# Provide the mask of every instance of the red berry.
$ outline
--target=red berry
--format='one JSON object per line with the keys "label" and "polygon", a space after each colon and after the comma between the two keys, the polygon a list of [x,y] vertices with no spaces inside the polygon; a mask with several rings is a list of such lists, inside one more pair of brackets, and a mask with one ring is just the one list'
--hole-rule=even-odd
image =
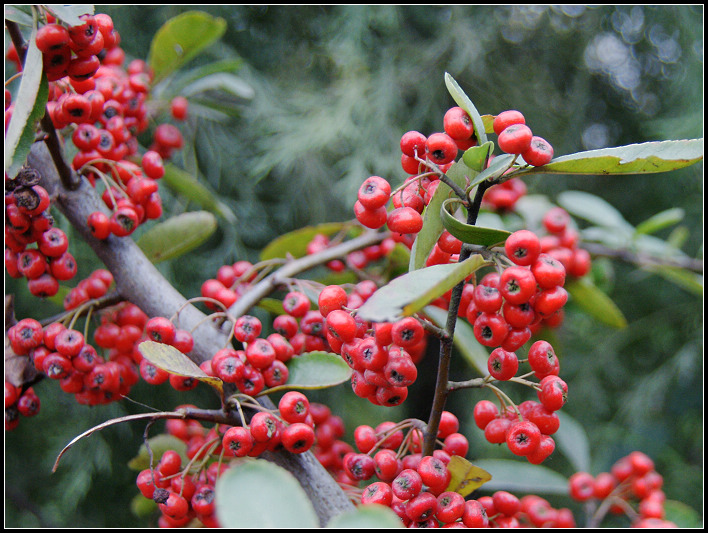
{"label": "red berry", "polygon": [[471,118],[465,110],[459,107],[451,107],[445,114],[443,118],[443,124],[445,132],[456,141],[469,139],[474,134],[474,126]]}
{"label": "red berry", "polygon": [[489,355],[487,366],[491,376],[498,380],[503,381],[509,380],[516,375],[519,365],[518,359],[515,353],[507,351],[501,348],[497,348]]}
{"label": "red berry", "polygon": [[519,421],[512,423],[506,436],[506,443],[512,453],[521,456],[527,456],[533,453],[537,449],[540,444],[541,439],[541,435],[540,431],[536,425],[529,421]]}
{"label": "red berry", "polygon": [[437,165],[444,165],[453,161],[456,156],[457,156],[458,148],[453,139],[447,133],[433,133],[426,139],[426,153],[428,158]]}
{"label": "red berry", "polygon": [[413,208],[405,206],[401,206],[396,208],[388,214],[387,221],[388,227],[392,233],[407,234],[416,234],[423,228],[423,219],[419,212]]}
{"label": "red berry", "polygon": [[504,270],[500,278],[499,290],[506,301],[518,305],[529,301],[536,291],[536,280],[533,273],[527,268],[519,266],[513,266]]}
{"label": "red berry", "polygon": [[181,96],[176,96],[171,100],[170,107],[172,116],[177,120],[185,120],[187,115],[189,105],[188,101],[185,97]]}
{"label": "red berry", "polygon": [[502,316],[496,313],[480,313],[474,322],[473,327],[473,331],[476,339],[485,346],[494,347],[500,346],[506,338],[509,330],[508,325]]}
{"label": "red berry", "polygon": [[[416,156],[419,158],[424,158],[426,142],[427,140],[426,136],[417,131],[408,131],[401,137],[400,146],[402,154],[408,157],[412,158]],[[417,173],[418,163],[414,159],[416,170],[410,174]]]}
{"label": "red berry", "polygon": [[533,135],[530,147],[520,154],[528,164],[535,166],[541,166],[547,164],[552,160],[554,152],[552,146],[545,139]]}
{"label": "red berry", "polygon": [[310,425],[300,422],[296,422],[289,425],[284,429],[281,438],[281,442],[286,449],[292,453],[303,453],[309,450],[315,442],[315,434],[314,430]]}
{"label": "red berry", "polygon": [[522,266],[530,266],[535,262],[539,255],[541,246],[538,236],[534,233],[528,230],[520,230],[511,234],[505,242],[505,250],[508,257],[516,264]]}
{"label": "red berry", "polygon": [[493,125],[494,134],[499,135],[509,126],[516,124],[525,124],[525,118],[521,112],[514,110],[508,110],[500,113],[494,118]]}
{"label": "red berry", "polygon": [[581,502],[591,499],[594,495],[594,486],[595,480],[593,476],[586,472],[577,472],[571,476],[568,481],[569,495],[575,500]]}
{"label": "red berry", "polygon": [[511,154],[520,154],[528,150],[531,145],[533,136],[530,128],[523,124],[513,124],[504,129],[499,135],[497,141],[500,149],[505,152]]}
{"label": "red berry", "polygon": [[43,53],[59,50],[68,45],[70,38],[69,31],[63,26],[59,24],[54,23],[50,24],[47,24],[38,29],[35,41],[38,49]]}
{"label": "red berry", "polygon": [[278,404],[280,415],[287,423],[305,422],[309,413],[309,401],[305,395],[298,391],[289,391],[283,395]]}
{"label": "red berry", "polygon": [[358,200],[367,210],[374,210],[384,206],[388,203],[391,191],[391,187],[387,180],[378,176],[371,176],[364,181],[360,187],[358,193]]}

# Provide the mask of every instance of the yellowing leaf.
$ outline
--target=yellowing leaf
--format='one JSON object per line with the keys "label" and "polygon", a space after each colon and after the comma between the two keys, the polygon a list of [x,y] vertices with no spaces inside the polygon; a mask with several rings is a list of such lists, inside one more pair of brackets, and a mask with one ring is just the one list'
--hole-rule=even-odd
{"label": "yellowing leaf", "polygon": [[143,356],[152,364],[170,373],[193,378],[208,384],[221,392],[223,391],[223,383],[221,379],[207,375],[190,359],[184,354],[172,346],[152,341],[144,341],[138,345],[138,349]]}
{"label": "yellowing leaf", "polygon": [[447,488],[447,491],[454,491],[465,497],[481,486],[493,478],[490,473],[472,464],[466,459],[459,456],[452,456],[450,461],[447,467],[452,475],[450,483]]}

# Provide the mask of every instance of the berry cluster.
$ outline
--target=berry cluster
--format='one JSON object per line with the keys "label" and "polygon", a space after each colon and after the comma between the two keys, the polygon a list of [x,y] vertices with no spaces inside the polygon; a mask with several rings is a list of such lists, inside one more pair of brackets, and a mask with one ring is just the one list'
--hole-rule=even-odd
{"label": "berry cluster", "polygon": [[542,251],[539,237],[529,230],[519,230],[508,237],[505,243],[505,251],[512,264],[502,271],[486,274],[477,285],[468,284],[464,289],[460,311],[473,326],[476,339],[483,345],[495,348],[500,347],[512,353],[525,344],[542,324],[553,325],[562,317],[562,309],[569,297],[564,287],[566,271],[562,263]]}
{"label": "berry cluster", "polygon": [[513,211],[519,199],[526,195],[527,189],[525,182],[520,177],[515,177],[489,187],[485,192],[482,203],[483,207],[493,211],[504,212]]}
{"label": "berry cluster", "polygon": [[543,166],[552,160],[554,151],[550,143],[541,137],[533,135],[532,131],[526,124],[523,114],[515,110],[508,110],[500,113],[494,118],[493,125],[494,132],[497,136],[497,144],[502,151],[508,154],[520,155],[527,164],[534,166]]}
{"label": "berry cluster", "polygon": [[[363,270],[371,263],[386,257],[390,255],[395,246],[396,242],[393,238],[386,238],[379,244],[369,246],[361,250],[357,250],[350,252],[347,256],[342,259],[334,259],[326,263],[327,268],[334,272],[341,272],[348,268],[355,270]],[[323,234],[316,234],[306,247],[306,254],[312,255],[322,251],[330,247],[333,243],[329,236]]]}
{"label": "berry cluster", "polygon": [[218,306],[208,300],[214,300],[227,308],[234,304],[239,298],[242,293],[247,289],[257,274],[252,263],[248,261],[241,260],[231,264],[222,265],[218,270],[215,278],[211,278],[204,281],[201,287],[201,296],[206,299],[204,303],[210,310],[216,310]]}
{"label": "berry cluster", "polygon": [[32,417],[38,414],[40,409],[41,403],[39,398],[32,387],[27,387],[17,386],[5,379],[5,430],[10,431],[14,429],[19,425],[21,417]]}
{"label": "berry cluster", "polygon": [[591,257],[588,251],[579,247],[579,235],[577,230],[571,226],[571,217],[562,207],[554,207],[544,214],[542,221],[543,227],[549,233],[540,238],[541,252],[547,254],[563,264],[568,275],[574,278],[584,277],[591,269]]}
{"label": "berry cluster", "polygon": [[[607,501],[611,514],[626,514],[632,519],[633,527],[676,527],[672,523],[666,521],[664,508],[665,496],[662,490],[663,478],[655,469],[654,461],[643,452],[634,451],[616,461],[608,472],[603,472],[595,476],[587,472],[577,472],[569,478],[568,488],[571,498],[579,502],[585,502],[590,500]],[[629,506],[631,501],[636,504],[636,510]]]}
{"label": "berry cluster", "polygon": [[[143,496],[156,502],[160,511],[159,524],[182,528],[196,518],[206,527],[219,527],[214,511],[214,487],[217,478],[230,467],[229,462],[221,460],[236,457],[257,457],[266,451],[286,451],[299,454],[314,448],[318,457],[329,457],[331,467],[337,453],[343,454],[347,446],[338,439],[344,435],[343,421],[322,404],[310,403],[305,395],[297,391],[288,391],[279,400],[277,411],[268,411],[254,403],[243,402],[245,407],[255,407],[257,411],[247,424],[236,426],[218,425],[208,429],[195,419],[171,419],[166,422],[167,433],[185,442],[188,465],[184,465],[180,454],[173,450],[165,451],[155,468],[140,471],[135,482]],[[188,404],[177,408],[193,407]],[[216,457],[219,461],[208,461]]]}
{"label": "berry cluster", "polygon": [[51,297],[59,291],[59,282],[70,280],[76,275],[77,265],[73,255],[68,251],[69,241],[64,231],[54,225],[54,221],[49,211],[50,205],[50,198],[46,190],[39,184],[40,176],[35,170],[25,168],[21,170],[15,178],[5,180],[5,266],[7,274],[16,279],[26,278],[29,292],[36,297]]}
{"label": "berry cluster", "polygon": [[[162,455],[155,469],[143,469],[137,476],[136,484],[141,494],[156,503],[160,513],[158,520],[158,527],[185,527],[195,519],[202,523],[204,527],[220,527],[215,511],[215,482],[228,466],[228,464],[215,462],[197,473],[190,474],[188,466],[183,466],[181,455],[174,450],[166,450]],[[204,437],[204,428],[197,422],[194,429]]]}

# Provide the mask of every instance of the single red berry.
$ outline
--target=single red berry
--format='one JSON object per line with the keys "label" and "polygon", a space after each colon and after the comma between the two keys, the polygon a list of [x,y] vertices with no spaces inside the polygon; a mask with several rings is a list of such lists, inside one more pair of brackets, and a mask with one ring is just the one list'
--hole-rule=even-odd
{"label": "single red berry", "polygon": [[281,438],[281,442],[286,449],[292,453],[303,453],[309,450],[313,445],[315,441],[315,433],[313,427],[307,424],[300,422],[296,422],[288,425],[283,431]]}
{"label": "single red berry", "polygon": [[485,346],[492,347],[497,347],[501,345],[507,337],[509,329],[508,325],[502,316],[496,313],[480,313],[475,320],[473,326],[473,331],[476,339]]}
{"label": "single red berry", "polygon": [[495,509],[499,512],[507,516],[513,516],[520,510],[521,504],[518,497],[506,491],[496,491],[492,496]]}
{"label": "single red berry", "polygon": [[513,154],[520,154],[528,150],[531,145],[533,135],[531,129],[527,126],[523,124],[513,124],[504,129],[499,135],[497,141],[500,149],[506,153]]}
{"label": "single red berry", "polygon": [[480,312],[489,313],[496,313],[502,307],[503,299],[502,295],[497,288],[489,285],[482,285],[480,284],[476,286],[473,294],[473,298],[476,310]]}
{"label": "single red berry", "polygon": [[47,24],[38,29],[35,40],[37,47],[43,54],[58,50],[68,45],[70,38],[69,32],[64,26],[54,23]]}
{"label": "single red berry", "polygon": [[474,134],[474,127],[472,119],[466,111],[459,107],[451,107],[445,114],[443,118],[443,123],[444,131],[452,138],[457,141],[469,139]]}
{"label": "single red berry", "polygon": [[562,233],[570,224],[570,216],[566,210],[560,207],[553,207],[543,215],[542,224],[549,233],[556,234]]}
{"label": "single red berry", "polygon": [[437,497],[428,491],[422,492],[408,501],[405,508],[406,516],[413,522],[422,522],[433,516],[437,506]]}
{"label": "single red berry", "polygon": [[251,343],[258,338],[262,330],[262,323],[258,318],[251,315],[243,315],[237,319],[234,325],[234,335],[239,342],[244,343]]}
{"label": "single red berry", "polygon": [[176,328],[174,324],[167,318],[158,316],[149,319],[145,326],[145,332],[149,340],[165,344],[171,344],[174,339]]}
{"label": "single red berry", "polygon": [[371,456],[363,453],[349,453],[344,459],[343,466],[348,475],[353,479],[359,481],[364,481],[370,479],[375,473],[375,462]]}
{"label": "single red berry", "polygon": [[298,422],[305,422],[308,416],[310,403],[305,395],[298,391],[289,391],[283,395],[278,404],[280,415],[285,421],[291,424]]}
{"label": "single red berry", "polygon": [[405,501],[413,498],[419,494],[423,487],[423,481],[418,471],[410,468],[406,468],[400,472],[391,483],[393,494],[398,498]]}
{"label": "single red berry", "polygon": [[302,292],[296,291],[292,291],[287,294],[283,300],[283,307],[286,313],[297,318],[301,318],[310,310],[311,306],[310,299]]}
{"label": "single red berry", "polygon": [[537,314],[543,318],[549,317],[561,309],[566,303],[568,299],[568,292],[562,286],[557,286],[550,289],[546,289],[537,294],[533,303],[533,307]]}
{"label": "single red berry", "polygon": [[541,253],[531,267],[532,272],[540,289],[551,289],[557,286],[561,286],[565,283],[566,273],[566,269],[561,261],[546,253]]}
{"label": "single red berry", "polygon": [[387,507],[391,505],[393,498],[393,492],[391,487],[389,484],[382,481],[378,481],[371,484],[364,488],[361,497],[361,505],[376,504],[387,506]]}
{"label": "single red berry", "polygon": [[472,499],[465,502],[465,507],[462,518],[462,523],[469,528],[484,528],[489,527],[489,519],[485,507],[477,500]]}
{"label": "single red berry", "polygon": [[[424,158],[427,137],[418,131],[408,131],[401,137],[400,146],[402,154],[413,159],[416,156],[420,158]],[[416,169],[413,173],[417,173],[417,168],[418,164],[414,159]]]}
{"label": "single red berry", "polygon": [[485,439],[492,444],[500,444],[505,442],[508,431],[512,423],[510,419],[504,417],[502,418],[495,418],[489,421],[484,429]]}
{"label": "single red berry", "polygon": [[408,353],[400,347],[394,347],[389,350],[388,359],[383,369],[383,372],[389,384],[394,387],[406,387],[412,385],[417,378],[418,372],[415,364]]}
{"label": "single red berry", "polygon": [[389,213],[387,219],[387,224],[390,231],[394,233],[405,234],[416,234],[423,228],[423,221],[422,217],[418,211],[411,207],[402,206],[396,208]]}
{"label": "single red berry", "polygon": [[484,430],[489,422],[498,417],[499,411],[496,404],[488,400],[481,400],[475,404],[473,411],[473,417],[478,428]]}
{"label": "single red berry", "polygon": [[358,192],[358,200],[366,209],[373,210],[383,207],[388,203],[391,191],[390,183],[383,178],[378,176],[370,176],[361,185]]}
{"label": "single red berry", "polygon": [[458,149],[457,145],[451,137],[445,133],[432,133],[427,139],[425,144],[427,157],[434,163],[437,165],[444,165],[453,161],[457,155]]}
{"label": "single red berry", "polygon": [[543,378],[540,383],[540,389],[538,392],[539,401],[550,411],[555,411],[560,410],[567,401],[568,387],[564,380],[555,375],[550,375]]}
{"label": "single red berry", "polygon": [[540,444],[541,438],[541,433],[536,425],[529,421],[518,421],[512,423],[506,436],[506,443],[512,453],[521,456],[527,456],[531,454],[537,449]]}
{"label": "single red berry", "polygon": [[499,290],[506,301],[518,305],[529,301],[536,291],[536,280],[532,272],[527,268],[519,266],[513,266],[505,269],[500,278]]}
{"label": "single red berry", "polygon": [[539,239],[537,235],[531,231],[527,230],[520,230],[511,234],[505,242],[505,250],[508,257],[516,264],[522,266],[529,266],[533,264],[538,257],[541,248]]}
{"label": "single red berry", "polygon": [[270,366],[276,359],[276,352],[272,345],[264,338],[258,338],[248,343],[245,353],[248,363],[258,370],[262,370]]}
{"label": "single red berry", "polygon": [[330,312],[334,310],[340,310],[347,304],[348,296],[345,290],[340,285],[329,285],[322,289],[318,297],[318,307],[323,317],[327,317]]}
{"label": "single red berry", "polygon": [[542,138],[537,136],[533,136],[530,147],[520,154],[527,163],[533,166],[540,166],[548,164],[553,158],[554,153],[553,148],[549,142]]}
{"label": "single red berry", "polygon": [[515,124],[525,124],[525,118],[521,112],[514,110],[508,110],[500,113],[494,118],[493,125],[494,134],[499,135],[508,127]]}
{"label": "single red berry", "polygon": [[581,502],[591,499],[594,495],[594,487],[595,479],[590,473],[580,471],[574,474],[569,478],[568,483],[569,495],[575,500]]}
{"label": "single red berry", "polygon": [[181,96],[176,96],[171,100],[170,104],[170,108],[172,116],[177,120],[181,121],[186,119],[187,114],[189,106],[189,102],[185,97]]}
{"label": "single red berry", "polygon": [[492,351],[488,359],[487,367],[491,376],[500,381],[506,381],[515,376],[518,370],[519,362],[515,353],[507,351],[501,348],[497,348]]}

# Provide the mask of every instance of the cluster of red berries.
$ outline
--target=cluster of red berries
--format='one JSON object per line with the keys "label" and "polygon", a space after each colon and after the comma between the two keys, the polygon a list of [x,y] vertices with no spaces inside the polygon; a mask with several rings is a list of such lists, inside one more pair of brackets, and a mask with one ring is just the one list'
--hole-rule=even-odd
{"label": "cluster of red berries", "polygon": [[136,483],[142,495],[156,502],[160,511],[159,524],[175,527],[187,526],[195,518],[207,527],[220,527],[214,511],[214,487],[217,478],[230,467],[229,461],[208,462],[208,458],[257,457],[266,451],[284,450],[297,454],[306,452],[315,446],[318,457],[332,456],[334,450],[342,447],[343,442],[338,439],[345,434],[342,419],[333,415],[327,406],[317,403],[310,403],[305,395],[297,391],[288,391],[279,400],[277,412],[259,410],[245,426],[217,425],[207,430],[199,421],[191,419],[171,419],[167,421],[166,432],[186,443],[186,456],[192,464],[209,464],[196,472],[184,466],[180,454],[173,450],[165,451],[155,468],[142,470],[137,476]]}
{"label": "cluster of red berries", "polygon": [[473,326],[476,339],[485,346],[502,349],[512,352],[524,345],[541,323],[552,326],[562,318],[562,309],[569,297],[564,287],[566,271],[562,263],[548,254],[542,253],[539,236],[528,230],[519,230],[510,235],[505,242],[506,254],[513,264],[502,271],[486,274],[477,285],[468,284],[463,291],[463,300],[459,309]]}
{"label": "cluster of red berries", "polygon": [[72,310],[92,300],[100,298],[106,295],[113,282],[113,275],[107,269],[97,269],[91,273],[88,277],[81,280],[75,287],[71,288],[65,297],[63,302],[63,306],[66,311]]}
{"label": "cluster of red berries", "polygon": [[201,296],[206,299],[204,303],[210,310],[217,310],[217,305],[209,300],[214,300],[227,308],[231,307],[247,289],[257,274],[252,263],[243,259],[232,264],[223,265],[219,268],[215,277],[208,279],[202,283],[201,290]]}
{"label": "cluster of red berries", "polygon": [[[342,272],[348,268],[355,270],[363,270],[372,263],[390,255],[395,246],[396,242],[393,238],[386,238],[379,244],[372,245],[360,250],[356,250],[349,253],[342,259],[334,259],[326,263],[327,268],[334,272]],[[331,238],[324,234],[316,234],[306,247],[306,253],[311,256],[328,248],[333,244]]]}
{"label": "cluster of red berries", "polygon": [[[159,218],[163,212],[157,182],[164,174],[164,161],[184,145],[182,134],[176,126],[166,123],[158,125],[153,133],[153,143],[146,152],[140,154],[137,137],[149,127],[147,103],[152,81],[152,73],[143,60],[133,60],[124,68],[125,54],[120,47],[120,38],[108,14],[82,15],[83,25],[68,27],[48,16],[48,22],[38,29],[36,43],[44,58],[44,68],[50,80],[47,110],[55,127],[66,132],[78,151],[72,161],[72,168],[86,177],[94,187],[100,180],[104,186],[102,198],[110,212],[96,211],[89,216],[87,223],[96,238],[104,239],[113,234],[119,236],[129,235],[144,221]],[[184,120],[187,112],[187,101],[182,97],[171,104],[172,116],[177,120]],[[6,125],[13,112],[6,93]]]}
{"label": "cluster of red berries", "polygon": [[38,297],[51,297],[59,291],[59,282],[70,280],[76,275],[77,265],[73,255],[68,251],[69,241],[64,231],[54,225],[54,221],[49,210],[51,201],[47,192],[39,183],[40,177],[36,171],[29,169],[22,169],[14,179],[5,179],[5,266],[7,274],[16,279],[26,278],[29,292]]}
{"label": "cluster of red berries", "polygon": [[[616,461],[608,472],[603,472],[595,476],[587,472],[577,472],[570,477],[568,486],[569,494],[575,501],[584,502],[591,500],[606,501],[610,504],[610,512],[614,514],[628,514],[633,522],[633,527],[676,527],[673,523],[666,521],[664,505],[665,495],[662,490],[663,478],[655,469],[654,461],[647,455],[639,451],[634,451]],[[636,510],[634,514],[627,513],[629,502],[636,502]]]}
{"label": "cluster of red berries", "polygon": [[[327,340],[331,351],[341,355],[353,371],[351,379],[352,388],[357,396],[367,399],[376,405],[393,406],[398,405],[406,399],[408,394],[408,387],[414,383],[417,377],[417,364],[423,356],[427,342],[427,335],[419,320],[414,317],[406,317],[395,322],[368,323],[357,318],[356,313],[350,310],[351,298],[341,285],[330,285],[321,290],[318,299],[319,314],[323,317]],[[370,283],[371,289],[367,297],[375,291],[375,285]]]}
{"label": "cluster of red berries", "polygon": [[[155,468],[142,470],[137,476],[136,485],[143,496],[155,502],[160,512],[158,527],[185,527],[196,519],[205,527],[220,527],[215,511],[215,484],[219,476],[228,468],[228,464],[215,462],[196,474],[189,474],[189,469],[182,465],[182,456],[174,450],[165,450]],[[201,428],[194,432],[203,436],[205,432],[202,426],[196,423]]]}
{"label": "cluster of red berries", "polygon": [[587,250],[579,246],[579,232],[571,226],[571,218],[567,211],[560,207],[554,207],[544,214],[542,221],[543,227],[549,233],[540,238],[541,252],[547,254],[563,264],[568,275],[574,278],[584,277],[591,269],[591,256]]}
{"label": "cluster of red berries", "polygon": [[10,431],[14,429],[19,425],[21,417],[32,417],[38,414],[41,406],[40,399],[32,387],[26,387],[18,386],[6,380],[5,381],[5,430]]}
{"label": "cluster of red berries", "polygon": [[552,160],[554,151],[550,143],[541,137],[533,135],[532,131],[526,124],[525,117],[521,112],[514,110],[508,110],[500,113],[494,118],[493,125],[494,132],[497,136],[497,144],[502,151],[508,154],[520,155],[527,164],[534,166],[543,166]]}
{"label": "cluster of red berries", "polygon": [[488,188],[483,197],[482,206],[490,210],[500,212],[506,212],[513,211],[519,199],[526,195],[527,189],[525,182],[520,177],[514,177]]}

